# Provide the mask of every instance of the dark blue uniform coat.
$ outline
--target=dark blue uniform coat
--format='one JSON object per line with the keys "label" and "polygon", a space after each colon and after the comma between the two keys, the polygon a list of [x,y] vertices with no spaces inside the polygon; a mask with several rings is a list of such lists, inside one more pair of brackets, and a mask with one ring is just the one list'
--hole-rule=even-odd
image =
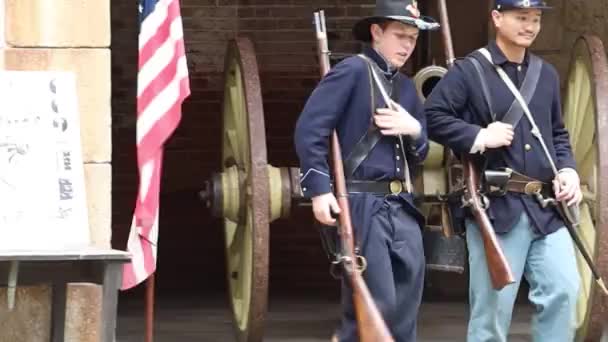
{"label": "dark blue uniform coat", "polygon": [[[482,93],[479,78],[472,63],[465,59],[457,62],[437,85],[425,103],[429,134],[431,139],[448,146],[458,154],[469,153],[480,129],[491,123],[492,119]],[[530,110],[554,160],[558,169],[575,168],[568,133],[564,126],[561,114],[559,77],[554,67],[543,61],[538,85],[529,105]],[[507,167],[533,178],[546,182],[552,182],[554,174],[539,142],[530,132],[532,126],[524,115],[516,128],[514,139],[511,146],[486,150],[484,154],[488,169]],[[554,208],[543,209],[533,197],[521,194],[510,193],[501,197],[492,197],[489,213],[497,232],[508,232],[515,224],[523,210],[527,212],[535,228],[542,234],[548,234],[565,225]],[[514,97],[487,59],[474,52],[484,69],[496,117],[499,122],[514,100]],[[495,64],[502,66],[507,74],[516,86],[520,87],[527,72],[529,57],[528,52],[522,64],[513,63],[508,61],[495,42],[491,42],[487,47]]]}
{"label": "dark blue uniform coat", "polygon": [[[372,121],[371,93],[368,69],[365,61],[357,55],[346,59],[334,66],[318,85],[309,98],[297,122],[294,136],[296,151],[300,160],[302,190],[305,197],[309,198],[322,194],[331,192],[331,171],[328,165],[330,135],[333,129],[337,130],[344,160],[368,129]],[[404,179],[403,161],[401,148],[405,148],[411,175],[414,176],[414,166],[421,163],[427,155],[428,145],[424,112],[412,81],[401,73],[387,72],[385,76],[394,82],[401,82],[399,101],[403,108],[420,121],[423,127],[421,136],[417,140],[404,139],[405,147],[401,146],[399,140],[393,136],[384,136],[357,169],[351,179],[384,181],[396,179]],[[383,198],[366,194],[356,194],[349,197],[352,208],[353,221],[357,228],[369,226],[369,218],[381,205]],[[374,61],[384,70],[388,70],[385,60],[371,48],[365,48],[364,53]],[[402,198],[408,202],[408,209],[422,225],[423,219],[413,204],[412,196],[403,194]],[[378,96],[375,101],[378,108],[386,107],[382,98]],[[359,230],[357,234],[359,238],[364,238],[366,234]]]}

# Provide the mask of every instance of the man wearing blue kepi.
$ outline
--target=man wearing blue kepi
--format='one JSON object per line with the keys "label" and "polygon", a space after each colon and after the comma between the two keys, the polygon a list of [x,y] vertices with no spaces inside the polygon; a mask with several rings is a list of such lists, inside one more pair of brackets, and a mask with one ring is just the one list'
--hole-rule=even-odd
{"label": "man wearing blue kepi", "polygon": [[[336,129],[342,150],[356,244],[356,253],[366,258],[368,266],[363,276],[374,300],[395,340],[399,342],[416,342],[416,326],[418,309],[421,301],[425,264],[421,234],[423,218],[413,203],[411,176],[415,166],[423,161],[428,150],[423,108],[417,96],[414,83],[398,70],[413,53],[420,30],[434,29],[440,26],[429,18],[420,16],[416,2],[411,0],[377,0],[374,16],[362,19],[353,28],[354,37],[365,44],[362,54],[350,57],[340,62],[323,78],[309,98],[297,122],[294,140],[301,167],[301,185],[304,196],[312,199],[313,212],[316,219],[326,225],[334,225],[337,221],[330,215],[340,210],[331,189],[331,178],[327,160],[330,134]],[[353,342],[359,341],[352,299],[352,291],[348,279],[343,279],[342,296],[343,316],[334,341]]]}
{"label": "man wearing blue kepi", "polygon": [[[553,200],[565,201],[570,205],[577,205],[582,196],[568,135],[561,116],[560,83],[555,68],[527,50],[540,32],[542,12],[550,8],[541,0],[495,0],[491,16],[496,32],[496,40],[457,63],[437,85],[425,104],[430,139],[448,146],[460,155],[467,154],[479,161],[478,165],[481,170],[503,172],[507,181],[487,190],[490,201],[488,213],[496,231],[497,237],[517,282],[498,291],[492,288],[480,232],[472,218],[467,219],[466,232],[470,271],[470,318],[468,332],[468,342],[502,342],[507,340],[514,303],[523,275],[530,285],[529,298],[536,310],[533,322],[533,339],[537,342],[573,341],[575,330],[575,315],[579,286],[579,279],[572,240],[564,226],[564,222],[555,207],[547,204]],[[533,119],[547,148],[546,153],[540,139],[531,133]]]}

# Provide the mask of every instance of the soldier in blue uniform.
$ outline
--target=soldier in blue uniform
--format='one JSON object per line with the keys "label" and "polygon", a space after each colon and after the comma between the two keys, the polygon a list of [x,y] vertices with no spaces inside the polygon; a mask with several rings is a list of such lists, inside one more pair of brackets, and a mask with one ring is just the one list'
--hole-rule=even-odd
{"label": "soldier in blue uniform", "polygon": [[[472,158],[479,160],[480,169],[504,171],[511,178],[500,186],[501,191],[491,193],[488,214],[494,225],[498,240],[513,271],[516,283],[497,291],[492,288],[481,237],[476,225],[471,218],[467,219],[466,236],[469,253],[470,279],[470,318],[468,330],[468,342],[492,341],[497,342],[506,341],[512,315],[512,311],[522,276],[526,278],[530,286],[529,299],[537,308],[533,322],[533,339],[538,342],[573,341],[575,329],[574,317],[579,287],[578,273],[572,241],[555,207],[543,205],[552,197],[576,205],[583,198],[568,135],[561,116],[560,83],[555,68],[527,50],[540,32],[542,12],[550,8],[541,0],[496,0],[491,15],[496,31],[496,40],[459,61],[437,85],[425,104],[430,139],[448,146],[459,154],[471,154]],[[541,132],[558,172],[557,177],[540,143],[531,133],[531,124],[506,82],[508,76],[525,100],[534,119]],[[506,75],[503,80],[495,67],[501,67]]]}
{"label": "soldier in blue uniform", "polygon": [[[421,17],[414,0],[378,0],[376,6],[374,16],[362,19],[353,28],[354,37],[365,44],[362,54],[350,57],[335,65],[321,81],[309,98],[297,122],[294,140],[301,167],[301,185],[304,196],[312,199],[313,212],[316,219],[327,226],[337,223],[331,216],[340,210],[331,188],[331,173],[328,164],[329,137],[332,131],[337,130],[342,150],[358,254],[367,259],[368,266],[363,275],[373,297],[396,341],[411,342],[416,341],[416,318],[421,299],[425,264],[421,234],[423,218],[414,205],[410,182],[415,166],[424,160],[428,147],[423,108],[417,96],[414,83],[399,71],[415,49],[419,30],[434,29],[439,25],[430,19]],[[356,342],[358,338],[351,288],[346,278],[342,280],[343,318],[334,340]],[[389,94],[390,99],[382,97],[380,86]],[[393,102],[393,109],[388,109],[387,101]]]}

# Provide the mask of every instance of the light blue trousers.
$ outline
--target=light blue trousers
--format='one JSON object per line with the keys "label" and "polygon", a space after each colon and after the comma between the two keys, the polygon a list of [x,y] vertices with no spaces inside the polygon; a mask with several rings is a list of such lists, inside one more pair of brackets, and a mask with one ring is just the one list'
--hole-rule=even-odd
{"label": "light blue trousers", "polygon": [[534,342],[572,342],[575,334],[575,316],[579,285],[579,278],[572,240],[565,227],[547,236],[541,236],[533,232],[528,216],[524,213],[514,228],[506,234],[497,234],[498,241],[511,267],[516,283],[509,285],[499,291],[493,290],[487,267],[484,248],[479,229],[473,221],[467,222],[466,236],[469,253],[470,279],[469,297],[470,305],[470,316],[467,342],[506,342],[512,316],[513,307],[523,274],[530,285],[529,299],[536,309],[532,324],[532,333]]}

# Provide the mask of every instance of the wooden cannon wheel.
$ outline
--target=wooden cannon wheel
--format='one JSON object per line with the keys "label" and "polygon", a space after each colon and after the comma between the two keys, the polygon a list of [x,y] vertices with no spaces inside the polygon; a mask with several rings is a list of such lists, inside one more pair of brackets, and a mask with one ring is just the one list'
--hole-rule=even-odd
{"label": "wooden cannon wheel", "polygon": [[227,278],[235,328],[238,341],[254,342],[263,340],[263,331],[267,305],[269,242],[269,184],[267,168],[266,142],[262,100],[257,62],[252,43],[248,39],[240,38],[230,42],[225,59],[225,87],[224,91],[222,152],[223,170],[221,178],[223,200],[225,248],[226,256]]}
{"label": "wooden cannon wheel", "polygon": [[204,188],[199,195],[213,216],[223,219],[227,275],[229,294],[238,341],[249,342],[262,341],[268,293],[269,223],[277,219],[289,217],[293,201],[298,202],[303,198],[299,184],[299,168],[277,167],[267,164],[265,125],[260,82],[255,52],[251,41],[246,38],[238,38],[229,42],[225,58],[224,93],[222,116],[222,169],[205,182]]}
{"label": "wooden cannon wheel", "polygon": [[[584,197],[581,207],[581,223],[579,232],[600,272],[604,278],[608,277],[608,96],[608,65],[604,47],[600,39],[594,36],[581,36],[574,44],[565,93],[563,111],[565,125],[568,130],[581,181]],[[590,271],[581,255],[577,252],[577,261],[581,282],[581,288],[577,311],[577,341],[589,340],[599,341],[602,331],[602,326],[608,319],[607,301],[594,281]]]}

